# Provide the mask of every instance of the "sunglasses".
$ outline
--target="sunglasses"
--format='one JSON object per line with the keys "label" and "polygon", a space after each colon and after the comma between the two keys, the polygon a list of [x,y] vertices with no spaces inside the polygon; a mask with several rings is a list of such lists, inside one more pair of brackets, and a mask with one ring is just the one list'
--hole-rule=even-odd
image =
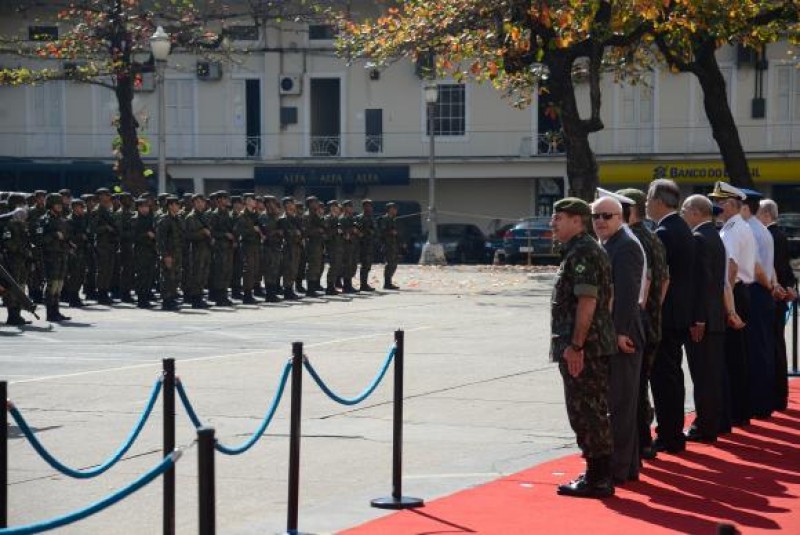
{"label": "sunglasses", "polygon": [[619,215],[620,214],[612,213],[593,213],[592,215],[591,213],[591,218],[596,221],[597,220],[601,219],[601,218],[606,221],[611,220],[615,215]]}

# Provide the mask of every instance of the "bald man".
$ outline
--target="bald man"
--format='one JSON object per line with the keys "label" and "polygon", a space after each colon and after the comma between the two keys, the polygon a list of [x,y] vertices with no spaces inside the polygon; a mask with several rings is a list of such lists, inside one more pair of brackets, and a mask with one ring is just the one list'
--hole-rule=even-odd
{"label": "bald man", "polygon": [[637,413],[639,384],[644,343],[644,330],[641,319],[640,299],[644,258],[641,246],[623,227],[622,205],[615,198],[603,197],[592,203],[592,222],[595,233],[609,256],[613,286],[612,315],[617,341],[617,352],[611,356],[609,375],[609,409],[614,447],[611,462],[612,476],[615,484],[619,485],[639,479],[639,455]]}

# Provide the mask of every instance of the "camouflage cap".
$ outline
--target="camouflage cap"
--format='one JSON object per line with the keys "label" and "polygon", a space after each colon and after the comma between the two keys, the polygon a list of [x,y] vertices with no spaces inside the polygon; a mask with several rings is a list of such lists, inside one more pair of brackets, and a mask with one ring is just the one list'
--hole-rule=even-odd
{"label": "camouflage cap", "polygon": [[307,206],[309,206],[314,202],[319,202],[319,201],[318,197],[314,196],[307,196],[305,202]]}
{"label": "camouflage cap", "polygon": [[140,197],[136,199],[135,200],[135,204],[136,206],[149,205],[149,199],[145,197]]}
{"label": "camouflage cap", "polygon": [[353,201],[348,199],[349,200],[345,200],[341,202],[342,206],[353,206]]}
{"label": "camouflage cap", "polygon": [[367,205],[372,205],[373,203],[374,202],[370,199],[366,198],[361,201],[362,206]]}
{"label": "camouflage cap", "polygon": [[581,199],[573,197],[566,197],[555,202],[553,206],[553,211],[557,213],[558,212],[566,213],[572,215],[589,216],[591,213],[590,205]]}
{"label": "camouflage cap", "polygon": [[19,193],[10,193],[7,198],[7,203],[9,207],[14,207],[26,204],[26,200],[24,195]]}
{"label": "camouflage cap", "polygon": [[275,196],[271,195],[265,195],[263,198],[264,202],[277,202],[277,198]]}
{"label": "camouflage cap", "polygon": [[60,190],[59,191],[58,193],[63,196],[71,196],[72,194],[70,189],[65,188]]}
{"label": "camouflage cap", "polygon": [[285,205],[290,203],[294,203],[294,198],[290,196],[286,196],[281,199],[282,204]]}
{"label": "camouflage cap", "polygon": [[46,207],[49,208],[57,204],[59,205],[63,205],[63,201],[61,195],[57,193],[51,193],[46,196]]}
{"label": "camouflage cap", "polygon": [[249,192],[242,194],[242,196],[241,196],[243,200],[252,199],[256,199],[256,197],[255,193]]}
{"label": "camouflage cap", "polygon": [[97,196],[106,195],[111,195],[111,191],[106,188],[98,188],[95,192],[95,193]]}
{"label": "camouflage cap", "polygon": [[397,206],[397,204],[393,202],[387,202],[385,205],[386,208],[396,208]]}
{"label": "camouflage cap", "polygon": [[340,204],[338,200],[334,199],[333,200],[329,200],[327,203],[327,206],[339,206]]}
{"label": "camouflage cap", "polygon": [[47,195],[47,192],[44,190],[35,190],[32,194],[36,197],[43,197]]}
{"label": "camouflage cap", "polygon": [[221,191],[216,192],[216,197],[219,198],[229,198],[231,197],[228,191],[224,190],[219,190]]}
{"label": "camouflage cap", "polygon": [[180,202],[179,198],[176,196],[172,195],[168,195],[165,200],[166,205],[175,204]]}
{"label": "camouflage cap", "polygon": [[73,198],[70,203],[72,207],[77,206],[84,206],[85,208],[86,204],[85,201],[79,198]]}
{"label": "camouflage cap", "polygon": [[235,204],[238,203],[242,203],[243,201],[243,197],[239,195],[232,195],[234,196],[230,196],[231,202]]}
{"label": "camouflage cap", "polygon": [[200,199],[205,200],[205,196],[201,193],[196,193],[191,196],[192,201]]}
{"label": "camouflage cap", "polygon": [[94,201],[96,198],[95,194],[87,193],[80,196],[81,199],[87,202],[90,201]]}

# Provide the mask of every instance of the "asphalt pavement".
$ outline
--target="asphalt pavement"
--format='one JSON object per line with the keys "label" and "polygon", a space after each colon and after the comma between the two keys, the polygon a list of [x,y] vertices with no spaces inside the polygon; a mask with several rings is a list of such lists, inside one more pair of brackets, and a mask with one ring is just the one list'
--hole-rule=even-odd
{"label": "asphalt pavement", "polygon": [[[303,300],[299,302],[182,312],[143,311],[127,305],[64,310],[74,320],[60,325],[39,321],[22,329],[0,327],[0,376],[9,382],[10,397],[48,448],[69,466],[88,467],[101,462],[117,449],[139,417],[165,357],[175,358],[178,374],[202,421],[215,427],[220,442],[233,446],[247,439],[262,421],[294,342],[303,341],[306,355],[333,390],[349,397],[361,392],[380,369],[397,329],[404,329],[406,342],[404,449],[404,494],[429,500],[527,468],[576,449],[564,410],[561,383],[556,367],[548,361],[552,269],[481,266],[449,267],[401,266],[396,279],[402,290]],[[369,506],[370,499],[391,495],[392,388],[391,371],[372,396],[357,406],[337,405],[304,374],[299,529],[308,533],[331,533],[387,513]],[[119,489],[160,462],[162,413],[159,401],[140,437],[118,465],[94,480],[67,479],[44,463],[13,425],[9,447],[9,525],[33,523],[76,510]],[[288,387],[274,420],[254,448],[239,456],[216,455],[216,497],[218,534],[260,534],[284,532],[287,520],[289,402]],[[157,481],[111,508],[55,533],[141,534],[162,532],[161,481]],[[177,467],[177,534],[197,534],[197,463],[194,427],[178,405],[176,442],[186,450]]]}

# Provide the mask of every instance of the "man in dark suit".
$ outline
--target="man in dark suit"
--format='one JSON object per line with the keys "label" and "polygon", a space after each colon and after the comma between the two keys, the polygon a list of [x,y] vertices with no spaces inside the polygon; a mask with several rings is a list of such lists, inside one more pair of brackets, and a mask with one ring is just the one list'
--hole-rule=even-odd
{"label": "man in dark suit", "polygon": [[789,303],[798,298],[794,288],[797,281],[790,263],[788,240],[784,232],[777,226],[778,210],[777,204],[772,199],[762,199],[756,215],[767,228],[773,238],[774,246],[774,259],[775,275],[777,283],[772,294],[776,300],[774,325],[776,386],[775,391],[775,410],[783,411],[787,409],[788,395],[787,360],[785,337],[785,317]]}
{"label": "man in dark suit", "polygon": [[648,190],[646,208],[649,218],[657,222],[656,233],[665,246],[669,271],[669,282],[662,309],[662,337],[651,375],[651,385],[658,424],[654,447],[659,451],[678,453],[685,449],[685,438],[683,432],[685,388],[682,367],[682,346],[687,340],[692,316],[693,296],[694,241],[689,227],[678,214],[680,191],[676,183],[667,179],[658,179],[651,183]]}
{"label": "man in dark suit", "polygon": [[[611,356],[609,374],[609,393],[608,400],[614,448],[611,460],[611,471],[615,484],[622,484],[627,481],[638,480],[639,468],[639,454],[637,417],[639,384],[644,343],[644,331],[641,320],[640,305],[640,295],[644,266],[644,255],[641,245],[623,228],[622,207],[618,199],[610,197],[601,197],[592,204],[593,227],[610,260],[613,289],[612,314],[617,340],[617,353]],[[632,200],[619,196],[629,204],[633,204]]]}
{"label": "man in dark suit", "polygon": [[724,366],[723,358],[725,329],[724,284],[727,258],[724,245],[712,221],[713,206],[709,199],[700,195],[692,195],[683,202],[681,216],[692,229],[695,253],[693,280],[694,288],[694,304],[690,329],[690,339],[686,346],[688,362],[693,383],[696,418],[686,433],[687,440],[708,443],[714,442],[719,432],[722,415],[722,390]]}

